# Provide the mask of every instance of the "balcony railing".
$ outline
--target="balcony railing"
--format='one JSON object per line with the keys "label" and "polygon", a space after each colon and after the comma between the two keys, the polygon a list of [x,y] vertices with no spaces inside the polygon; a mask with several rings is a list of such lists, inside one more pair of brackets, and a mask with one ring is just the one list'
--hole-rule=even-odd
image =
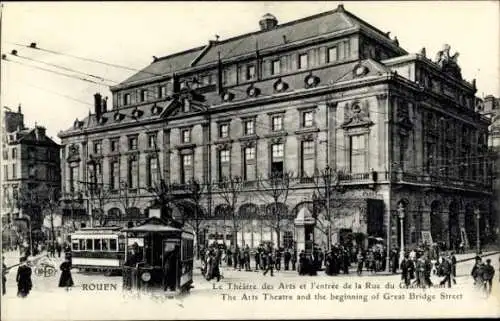
{"label": "balcony railing", "polygon": [[413,173],[409,172],[399,171],[394,171],[392,174],[392,180],[396,182],[403,183],[410,183],[426,185],[433,186],[457,188],[469,189],[478,190],[491,191],[492,187],[492,183],[489,179],[481,181],[482,180],[476,179],[477,180],[463,179],[458,177],[447,175],[430,175]]}

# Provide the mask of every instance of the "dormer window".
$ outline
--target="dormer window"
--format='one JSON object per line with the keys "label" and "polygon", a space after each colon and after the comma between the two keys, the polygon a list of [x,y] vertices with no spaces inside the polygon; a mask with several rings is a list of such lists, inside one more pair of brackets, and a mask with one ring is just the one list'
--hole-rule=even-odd
{"label": "dormer window", "polygon": [[136,108],[136,109],[133,110],[132,115],[133,118],[137,118],[136,119],[141,117],[143,113],[142,111]]}

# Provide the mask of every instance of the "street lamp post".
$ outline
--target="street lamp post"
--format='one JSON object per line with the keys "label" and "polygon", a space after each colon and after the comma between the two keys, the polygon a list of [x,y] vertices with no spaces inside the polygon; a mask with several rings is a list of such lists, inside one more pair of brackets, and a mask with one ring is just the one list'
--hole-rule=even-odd
{"label": "street lamp post", "polygon": [[480,230],[479,232],[480,226],[480,222],[481,214],[479,209],[477,208],[473,211],[475,212],[476,220],[476,253],[479,254],[480,254],[481,250],[480,245]]}
{"label": "street lamp post", "polygon": [[400,236],[401,234],[400,241],[400,253],[399,262],[401,262],[403,260],[405,251],[404,250],[404,220],[405,216],[404,207],[402,203],[400,203],[397,210],[400,221]]}

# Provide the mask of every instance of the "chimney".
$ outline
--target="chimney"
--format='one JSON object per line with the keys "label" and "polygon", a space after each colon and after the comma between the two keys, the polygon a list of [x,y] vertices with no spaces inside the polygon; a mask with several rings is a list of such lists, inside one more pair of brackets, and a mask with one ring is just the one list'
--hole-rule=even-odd
{"label": "chimney", "polygon": [[95,94],[94,95],[95,100],[94,98],[95,113],[97,118],[100,118],[102,113],[102,95],[101,97],[100,93],[97,93]]}
{"label": "chimney", "polygon": [[102,113],[106,113],[107,111],[107,103],[108,97],[106,96],[102,101]]}
{"label": "chimney", "polygon": [[42,140],[46,133],[46,129],[44,127],[35,125],[35,132],[36,140]]}

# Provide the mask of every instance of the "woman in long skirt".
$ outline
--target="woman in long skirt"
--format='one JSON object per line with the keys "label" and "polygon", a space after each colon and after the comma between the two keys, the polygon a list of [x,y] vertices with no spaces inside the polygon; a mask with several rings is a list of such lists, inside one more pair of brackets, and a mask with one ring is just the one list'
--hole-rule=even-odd
{"label": "woman in long skirt", "polygon": [[70,261],[67,257],[64,262],[60,265],[60,270],[62,271],[59,282],[59,287],[72,287],[74,284],[71,273],[71,265]]}

